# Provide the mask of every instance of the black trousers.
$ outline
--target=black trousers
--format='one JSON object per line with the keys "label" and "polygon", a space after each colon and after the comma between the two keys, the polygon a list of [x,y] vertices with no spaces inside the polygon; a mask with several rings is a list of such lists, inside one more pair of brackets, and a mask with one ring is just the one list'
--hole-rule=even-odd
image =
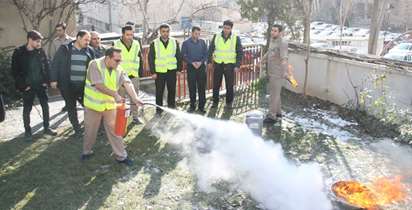
{"label": "black trousers", "polygon": [[234,70],[235,66],[234,64],[222,64],[214,63],[213,84],[213,103],[216,104],[219,102],[219,93],[223,77],[224,75],[226,87],[226,104],[230,104],[233,102],[234,96],[234,90],[233,85],[234,87],[235,74]]}
{"label": "black trousers", "polygon": [[189,89],[190,103],[190,107],[195,108],[196,100],[196,93],[198,93],[199,97],[199,103],[198,108],[202,110],[203,110],[205,105],[206,99],[205,95],[206,79],[206,67],[203,63],[202,65],[199,69],[195,69],[192,65],[188,64],[188,70],[187,74],[188,74],[187,78]]}
{"label": "black trousers", "polygon": [[[167,94],[168,92],[167,99],[167,104],[169,108],[175,108],[176,100],[175,98],[176,94],[176,70],[170,70],[165,73],[156,73],[157,75],[157,79],[155,80],[156,92],[156,104],[159,106],[163,106],[163,98],[165,86],[167,87]],[[161,113],[163,111],[159,108],[156,109],[157,113]]]}
{"label": "black trousers", "polygon": [[48,97],[46,92],[47,88],[43,87],[39,87],[37,88],[33,88],[27,91],[23,92],[23,117],[24,127],[26,132],[31,132],[30,119],[30,115],[33,105],[36,95],[38,99],[42,108],[43,122],[44,129],[48,129],[49,127],[49,114]]}
{"label": "black trousers", "polygon": [[80,129],[80,126],[77,113],[76,102],[78,101],[83,107],[84,88],[84,84],[71,84],[70,88],[68,89],[61,90],[62,97],[64,98],[68,114],[69,119],[72,125],[75,130]]}

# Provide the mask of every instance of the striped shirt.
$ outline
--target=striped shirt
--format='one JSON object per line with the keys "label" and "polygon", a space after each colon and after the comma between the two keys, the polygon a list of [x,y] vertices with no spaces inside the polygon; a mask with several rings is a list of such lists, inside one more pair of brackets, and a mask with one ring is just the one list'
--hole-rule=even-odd
{"label": "striped shirt", "polygon": [[87,61],[88,57],[86,53],[86,49],[77,49],[77,48],[73,46],[72,48],[71,63],[71,71],[70,78],[72,82],[77,82],[82,83],[85,81],[87,66]]}

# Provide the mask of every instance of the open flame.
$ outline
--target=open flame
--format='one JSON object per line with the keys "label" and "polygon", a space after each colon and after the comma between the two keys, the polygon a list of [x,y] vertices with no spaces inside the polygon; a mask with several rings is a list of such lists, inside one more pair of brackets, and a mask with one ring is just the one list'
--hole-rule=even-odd
{"label": "open flame", "polygon": [[378,205],[383,205],[387,204],[404,200],[406,197],[406,191],[405,186],[401,181],[402,178],[399,176],[392,178],[386,178],[384,177],[376,179],[372,184],[371,188],[372,190],[375,194],[378,199]]}
{"label": "open flame", "polygon": [[376,209],[380,206],[404,200],[406,197],[406,192],[405,185],[401,183],[401,178],[402,177],[398,176],[393,178],[384,177],[376,179],[368,186],[367,186],[356,181],[341,181],[337,182],[332,186],[332,190],[338,198],[342,199],[349,204],[359,208],[370,209]]}

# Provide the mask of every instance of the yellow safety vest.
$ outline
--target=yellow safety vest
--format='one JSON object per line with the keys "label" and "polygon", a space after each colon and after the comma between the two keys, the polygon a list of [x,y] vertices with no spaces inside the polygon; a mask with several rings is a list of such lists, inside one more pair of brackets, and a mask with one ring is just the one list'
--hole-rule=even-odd
{"label": "yellow safety vest", "polygon": [[133,41],[130,50],[127,49],[120,39],[115,41],[114,46],[122,50],[121,54],[122,58],[122,63],[121,61],[120,65],[124,71],[129,75],[127,76],[139,77],[140,59],[139,55],[140,53],[140,47],[141,49],[139,42],[135,40]]}
{"label": "yellow safety vest", "polygon": [[221,34],[216,34],[214,41],[215,46],[214,55],[214,60],[216,63],[223,64],[221,63],[228,64],[235,64],[236,62],[236,54],[237,36],[233,34],[230,36],[226,42],[225,41]]}
{"label": "yellow safety vest", "polygon": [[165,73],[169,70],[176,70],[177,68],[176,50],[177,44],[176,45],[176,40],[172,38],[170,38],[166,49],[160,39],[161,38],[158,38],[154,40],[155,53],[155,68],[156,72],[161,73]]}
{"label": "yellow safety vest", "polygon": [[[84,106],[90,109],[94,110],[98,112],[102,112],[106,110],[111,110],[116,108],[116,103],[114,97],[103,93],[96,89],[96,87],[91,85],[89,72],[90,66],[87,72],[86,81],[84,91]],[[122,71],[120,66],[117,70],[113,70],[110,74],[108,68],[102,69],[101,64],[104,60],[104,57],[94,60],[101,75],[103,79],[103,83],[105,87],[111,90],[116,91],[118,90],[118,83],[117,85],[118,76]]]}

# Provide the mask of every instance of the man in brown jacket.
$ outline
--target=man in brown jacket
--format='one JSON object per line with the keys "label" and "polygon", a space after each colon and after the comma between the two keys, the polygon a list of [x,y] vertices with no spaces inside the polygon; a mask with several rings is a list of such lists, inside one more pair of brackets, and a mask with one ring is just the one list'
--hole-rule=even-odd
{"label": "man in brown jacket", "polygon": [[269,92],[270,96],[269,109],[269,113],[263,123],[272,124],[282,117],[281,110],[281,91],[282,87],[283,79],[287,78],[288,56],[288,45],[287,41],[283,40],[281,33],[284,28],[280,25],[276,24],[272,26],[271,33],[271,39],[269,45],[268,52],[262,57],[262,62],[267,65],[267,74],[269,78]]}

